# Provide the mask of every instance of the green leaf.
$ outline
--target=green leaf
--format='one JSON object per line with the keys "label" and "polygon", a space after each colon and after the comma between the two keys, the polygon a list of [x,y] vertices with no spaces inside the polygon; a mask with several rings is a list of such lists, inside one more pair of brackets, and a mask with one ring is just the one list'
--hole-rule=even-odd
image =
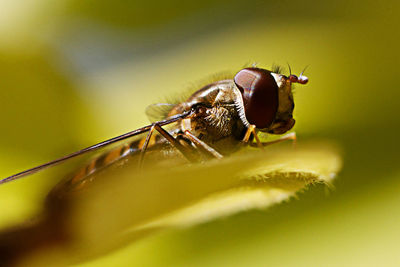
{"label": "green leaf", "polygon": [[74,236],[75,245],[91,249],[74,249],[73,253],[79,257],[93,256],[152,233],[156,230],[172,227],[185,227],[227,216],[251,209],[263,209],[290,198],[310,184],[317,183],[329,184],[341,167],[341,159],[336,149],[331,146],[316,144],[317,145],[294,148],[290,147],[285,148],[279,147],[264,151],[252,150],[219,160],[214,160],[206,163],[165,168],[155,168],[140,172],[134,165],[117,171],[101,173],[97,179],[104,181],[83,195],[74,199],[71,206],[71,215],[68,223]]}

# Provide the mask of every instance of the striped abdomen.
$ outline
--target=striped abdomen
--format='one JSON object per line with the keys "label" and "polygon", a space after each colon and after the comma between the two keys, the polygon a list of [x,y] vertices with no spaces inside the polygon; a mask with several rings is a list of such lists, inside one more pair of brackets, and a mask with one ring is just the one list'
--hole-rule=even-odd
{"label": "striped abdomen", "polygon": [[[66,193],[82,190],[86,185],[94,180],[97,172],[117,163],[123,165],[128,159],[138,163],[137,159],[139,155],[145,139],[140,140],[136,140],[122,145],[102,154],[99,156],[94,158],[87,164],[70,177],[68,177],[55,186],[49,195],[61,197]],[[159,149],[166,145],[164,140],[158,136],[152,136],[148,149],[150,150]]]}

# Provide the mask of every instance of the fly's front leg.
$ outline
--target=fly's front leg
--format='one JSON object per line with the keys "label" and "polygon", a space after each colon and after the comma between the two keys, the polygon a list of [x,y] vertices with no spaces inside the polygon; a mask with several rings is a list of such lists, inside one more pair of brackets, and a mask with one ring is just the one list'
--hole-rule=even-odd
{"label": "fly's front leg", "polygon": [[222,155],[213,148],[204,142],[187,130],[185,130],[184,135],[186,137],[191,141],[205,154],[211,157],[212,158],[222,159],[223,157],[223,155]]}
{"label": "fly's front leg", "polygon": [[242,140],[243,143],[246,144],[251,144],[249,145],[253,146],[253,143],[249,143],[249,140],[251,136],[252,133],[253,135],[256,140],[256,146],[262,149],[263,149],[263,147],[262,143],[258,137],[258,136],[255,129],[256,129],[256,126],[254,125],[249,125],[249,127],[248,127],[244,137]]}
{"label": "fly's front leg", "polygon": [[[266,146],[284,141],[289,140],[293,140],[293,144],[297,143],[296,142],[296,133],[290,133],[281,137],[280,138],[273,141],[265,142],[261,142],[256,132],[256,126],[254,125],[250,125],[247,130],[245,135],[242,141],[244,144],[248,144],[253,147],[258,147],[262,149]],[[256,141],[256,144],[248,141],[253,133],[253,135]]]}
{"label": "fly's front leg", "polygon": [[[295,145],[297,140],[296,133],[294,132],[292,133],[290,133],[283,136],[278,139],[272,141],[266,142],[260,142],[261,146],[263,147],[277,143],[288,140],[293,140],[293,144]],[[250,146],[255,147],[259,147],[259,144],[250,143]]]}

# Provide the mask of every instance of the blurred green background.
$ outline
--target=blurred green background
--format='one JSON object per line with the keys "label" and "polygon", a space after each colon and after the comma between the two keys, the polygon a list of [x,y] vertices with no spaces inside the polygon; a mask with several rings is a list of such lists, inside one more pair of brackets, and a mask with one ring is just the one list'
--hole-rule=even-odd
{"label": "blurred green background", "polygon": [[[290,64],[293,72],[299,74],[305,66],[309,66],[306,73],[310,80],[308,86],[297,86],[295,94],[298,142],[322,139],[333,140],[343,148],[344,168],[335,182],[335,190],[327,193],[321,185],[300,194],[298,198],[265,211],[252,211],[188,229],[165,231],[81,266],[123,266],[129,263],[144,266],[244,266],[400,266],[400,256],[397,246],[400,240],[399,215],[400,203],[399,130],[398,103],[400,96],[397,79],[399,60],[399,1],[252,1],[248,2],[223,0],[187,2],[174,0],[145,2],[133,1],[23,0],[19,1],[1,0],[0,5],[0,176],[4,177],[21,170],[128,131],[148,123],[144,111],[146,106],[183,92],[208,76],[223,71],[237,71],[245,64],[256,62],[263,67]],[[0,186],[0,228],[22,222],[39,211],[50,183],[39,176]]]}

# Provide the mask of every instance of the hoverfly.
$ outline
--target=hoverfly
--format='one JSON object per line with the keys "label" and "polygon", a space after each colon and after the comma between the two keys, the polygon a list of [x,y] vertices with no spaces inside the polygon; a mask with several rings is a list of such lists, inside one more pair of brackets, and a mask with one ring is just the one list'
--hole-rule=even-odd
{"label": "hoverfly", "polygon": [[[96,172],[117,163],[123,163],[128,158],[136,157],[139,165],[144,163],[147,154],[155,152],[168,158],[172,155],[181,157],[190,162],[200,162],[212,158],[219,159],[237,150],[244,145],[256,146],[261,148],[274,142],[295,138],[294,134],[286,135],[275,141],[265,143],[261,142],[257,135],[258,131],[274,134],[284,134],[294,126],[295,122],[293,115],[294,104],[292,90],[292,83],[306,84],[309,80],[302,72],[299,77],[292,74],[288,76],[261,68],[249,67],[240,70],[232,79],[220,80],[206,85],[194,92],[187,100],[175,105],[167,105],[168,111],[162,120],[86,148],[55,160],[21,172],[0,180],[1,184],[32,174],[86,153],[147,132],[147,135],[143,138],[128,142],[93,159],[83,168],[57,186],[57,192],[68,191],[75,191],[94,179]],[[167,125],[168,130],[164,129]]]}
{"label": "hoverfly", "polygon": [[[238,150],[244,145],[248,145],[262,148],[272,143],[295,138],[295,134],[289,134],[271,142],[261,142],[257,135],[258,131],[270,134],[284,134],[294,126],[295,122],[293,115],[294,104],[292,90],[292,83],[306,84],[309,79],[301,74],[297,76],[292,74],[288,76],[261,68],[249,67],[240,70],[232,79],[220,80],[206,85],[195,92],[186,100],[175,105],[157,104],[150,107],[148,113],[156,108],[166,110],[162,120],[94,145],[60,158],[2,179],[1,184],[35,173],[81,155],[123,141],[126,142],[94,158],[74,174],[61,181],[51,190],[46,199],[45,216],[37,225],[31,224],[0,234],[0,260],[3,264],[16,262],[22,255],[48,245],[56,244],[69,239],[69,231],[66,222],[69,215],[69,197],[88,188],[89,184],[97,179],[102,170],[126,164],[130,162],[137,162],[140,172],[144,164],[150,167],[163,161],[168,167],[173,160],[178,159],[182,162],[201,162],[211,159],[220,159]],[[142,139],[137,137],[143,133]]]}

